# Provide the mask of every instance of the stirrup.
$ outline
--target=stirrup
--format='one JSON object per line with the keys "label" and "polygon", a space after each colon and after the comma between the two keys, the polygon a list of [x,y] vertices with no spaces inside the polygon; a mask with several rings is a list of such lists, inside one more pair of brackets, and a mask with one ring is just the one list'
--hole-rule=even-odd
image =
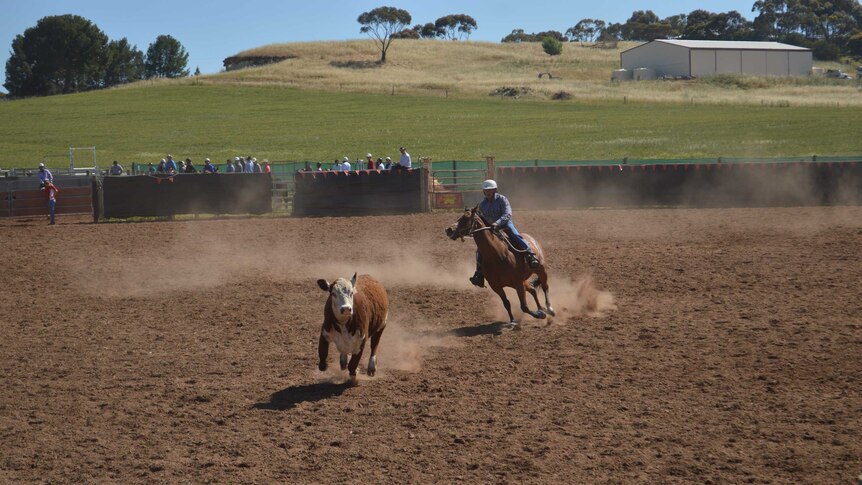
{"label": "stirrup", "polygon": [[534,254],[529,254],[526,256],[526,260],[530,268],[534,269],[538,268],[542,265],[541,264]]}

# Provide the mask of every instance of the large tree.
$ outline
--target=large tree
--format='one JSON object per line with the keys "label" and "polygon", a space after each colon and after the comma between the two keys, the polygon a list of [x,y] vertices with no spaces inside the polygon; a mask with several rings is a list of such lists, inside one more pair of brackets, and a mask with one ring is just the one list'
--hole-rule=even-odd
{"label": "large tree", "polygon": [[566,34],[570,39],[582,42],[595,40],[604,29],[606,25],[603,20],[587,18],[581,20],[574,26],[567,29]]}
{"label": "large tree", "polygon": [[827,40],[837,39],[843,42],[862,26],[862,8],[858,0],[756,0],[752,8],[752,12],[758,12],[754,22],[754,28],[759,38],[780,39],[790,34],[800,33],[809,39],[821,38]]}
{"label": "large tree", "polygon": [[129,45],[128,40],[124,38],[117,41],[110,41],[107,47],[104,86],[107,87],[140,80],[144,78],[144,54],[134,46]]}
{"label": "large tree", "polygon": [[98,27],[85,18],[75,15],[46,16],[38,21],[35,27],[31,27],[13,40],[10,57],[6,64],[6,80],[4,84],[10,95],[16,97],[72,93],[101,87],[104,77],[104,68],[108,38]]}
{"label": "large tree", "polygon": [[724,13],[713,13],[699,9],[691,12],[687,17],[687,21],[681,36],[686,39],[711,40],[746,40],[752,38],[752,23],[744,18],[737,10]]}
{"label": "large tree", "polygon": [[357,18],[357,22],[361,25],[360,32],[368,35],[375,40],[379,47],[381,52],[380,62],[385,63],[386,59],[386,55],[393,39],[393,35],[400,32],[406,28],[412,20],[411,16],[407,11],[393,7],[379,7],[363,13]]}
{"label": "large tree", "polygon": [[149,78],[160,77],[175,78],[189,76],[189,71],[187,68],[188,58],[188,54],[182,44],[170,35],[160,35],[154,42],[150,44],[146,54],[145,69],[146,76]]}
{"label": "large tree", "polygon": [[461,40],[469,37],[473,30],[477,28],[477,22],[471,16],[464,14],[452,14],[437,19],[434,24],[435,29],[440,37],[452,40]]}
{"label": "large tree", "polygon": [[652,10],[640,10],[634,12],[621,29],[622,39],[628,40],[648,41],[661,38],[666,38],[672,30],[670,23],[662,21]]}

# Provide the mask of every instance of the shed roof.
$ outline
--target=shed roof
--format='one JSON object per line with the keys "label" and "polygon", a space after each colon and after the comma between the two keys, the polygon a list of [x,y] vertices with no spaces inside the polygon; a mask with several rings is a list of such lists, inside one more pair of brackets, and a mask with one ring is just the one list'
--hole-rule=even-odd
{"label": "shed roof", "polygon": [[[810,49],[782,43],[774,42],[744,41],[724,41],[702,40],[657,39],[652,41],[674,45],[692,49],[713,49],[754,50],[791,51],[810,51]],[[635,49],[646,44],[642,44],[629,50]]]}

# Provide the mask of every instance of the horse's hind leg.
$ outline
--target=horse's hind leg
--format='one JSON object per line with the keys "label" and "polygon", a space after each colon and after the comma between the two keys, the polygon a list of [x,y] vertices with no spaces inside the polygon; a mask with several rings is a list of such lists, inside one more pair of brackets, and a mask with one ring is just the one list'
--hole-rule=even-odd
{"label": "horse's hind leg", "polygon": [[524,283],[525,290],[531,294],[539,310],[544,310],[539,300],[536,288],[539,284],[539,280],[537,276],[534,276]]}
{"label": "horse's hind leg", "polygon": [[530,310],[526,303],[526,293],[525,289],[522,285],[521,287],[517,288],[516,289],[521,306],[521,310],[537,319],[542,319],[546,318],[546,314],[540,309],[534,312]]}

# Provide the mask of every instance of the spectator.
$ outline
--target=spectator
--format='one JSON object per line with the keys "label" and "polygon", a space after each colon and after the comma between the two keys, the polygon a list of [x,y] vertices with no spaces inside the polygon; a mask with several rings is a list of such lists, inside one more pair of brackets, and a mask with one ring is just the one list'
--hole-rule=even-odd
{"label": "spectator", "polygon": [[45,167],[44,163],[39,163],[38,174],[41,183],[48,182],[53,182],[53,176],[51,172]]}
{"label": "spectator", "polygon": [[244,172],[245,165],[241,157],[235,157],[234,162],[235,167],[235,171],[236,173],[240,173]]}
{"label": "spectator", "polygon": [[263,173],[271,173],[271,167],[267,159],[264,159],[263,166]]}
{"label": "spectator", "polygon": [[161,159],[156,169],[156,173],[162,174],[167,173],[166,163],[166,159]]}
{"label": "spectator", "polygon": [[393,167],[393,163],[391,157],[387,156],[385,159],[385,169],[388,170],[392,169]]}
{"label": "spectator", "polygon": [[246,163],[244,168],[244,172],[249,173],[253,173],[254,169],[253,157],[249,156],[246,159]]}
{"label": "spectator", "polygon": [[176,163],[173,159],[171,154],[168,154],[166,158],[165,165],[165,173],[171,174],[175,174],[179,171]]}
{"label": "spectator", "polygon": [[41,183],[41,190],[44,190],[46,196],[48,200],[48,205],[50,221],[49,224],[54,226],[55,222],[56,192],[60,192],[49,179]]}
{"label": "spectator", "polygon": [[149,162],[148,165],[148,174],[151,175],[155,174],[156,169],[155,168],[151,162]]}
{"label": "spectator", "polygon": [[252,159],[253,165],[253,172],[256,173],[262,173],[262,168],[260,164],[255,157]]}
{"label": "spectator", "polygon": [[188,174],[193,173],[197,173],[198,172],[196,168],[197,167],[194,167],[191,159],[187,158],[184,163],[184,168],[183,173],[187,173]]}
{"label": "spectator", "polygon": [[112,165],[109,170],[109,175],[113,176],[117,176],[122,175],[124,170],[122,166],[120,165],[119,165],[118,161],[114,160]]}
{"label": "spectator", "polygon": [[234,171],[234,167],[233,162],[231,159],[227,159],[226,164],[226,173],[233,173]]}
{"label": "spectator", "polygon": [[311,167],[309,160],[304,163],[304,166],[303,171],[305,171],[307,172],[312,170]]}
{"label": "spectator", "polygon": [[322,163],[321,162],[317,162],[317,166],[316,171],[323,171]]}
{"label": "spectator", "polygon": [[[342,166],[342,162],[338,162],[340,161],[336,159],[336,161],[335,159],[331,168],[332,171],[341,171]],[[347,157],[344,157],[344,159],[347,159]]]}
{"label": "spectator", "polygon": [[385,170],[384,163],[382,158],[377,158],[376,165],[376,169],[381,170]]}
{"label": "spectator", "polygon": [[213,174],[217,171],[215,167],[211,162],[210,158],[206,158],[203,170],[203,173],[208,173]]}
{"label": "spectator", "polygon": [[345,172],[349,172],[351,169],[351,165],[348,157],[346,155],[342,164],[341,170]]}
{"label": "spectator", "polygon": [[366,154],[366,170],[374,170],[376,167],[374,160],[371,153]]}
{"label": "spectator", "polygon": [[412,168],[412,161],[410,155],[406,150],[403,146],[399,149],[401,153],[400,159],[396,167],[402,169],[408,169]]}

